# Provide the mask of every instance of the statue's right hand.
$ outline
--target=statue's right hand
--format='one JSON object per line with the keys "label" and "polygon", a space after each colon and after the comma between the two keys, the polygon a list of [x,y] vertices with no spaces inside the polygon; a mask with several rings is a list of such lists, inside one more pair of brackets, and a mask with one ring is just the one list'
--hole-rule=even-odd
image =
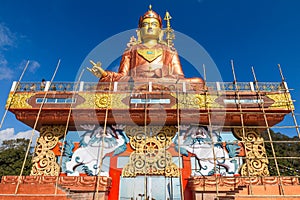
{"label": "statue's right hand", "polygon": [[92,68],[88,68],[87,66],[87,69],[97,77],[100,78],[107,76],[107,72],[102,68],[101,69],[101,64],[99,61],[97,64],[91,60],[90,59],[90,63],[94,66]]}

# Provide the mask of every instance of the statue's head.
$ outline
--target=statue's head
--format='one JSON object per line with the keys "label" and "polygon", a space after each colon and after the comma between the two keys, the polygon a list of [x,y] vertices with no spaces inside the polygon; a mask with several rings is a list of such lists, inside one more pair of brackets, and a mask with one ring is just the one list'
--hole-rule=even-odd
{"label": "statue's head", "polygon": [[154,10],[153,12],[152,8],[150,4],[149,9],[144,15],[140,17],[139,22],[139,27],[142,39],[158,39],[162,29],[162,20],[160,16]]}
{"label": "statue's head", "polygon": [[153,12],[152,7],[150,4],[149,9],[145,14],[144,12],[144,15],[140,17],[139,22],[139,28],[142,28],[142,23],[145,19],[149,18],[156,19],[158,21],[160,29],[161,27],[162,29],[162,19],[159,14],[157,14],[154,10]]}

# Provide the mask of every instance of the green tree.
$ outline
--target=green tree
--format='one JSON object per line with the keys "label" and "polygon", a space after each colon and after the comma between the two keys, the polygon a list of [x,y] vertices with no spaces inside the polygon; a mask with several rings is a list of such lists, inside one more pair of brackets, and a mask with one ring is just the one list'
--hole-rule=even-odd
{"label": "green tree", "polygon": [[[261,134],[265,141],[265,147],[267,155],[269,159],[269,169],[270,175],[275,176],[279,175],[275,164],[275,158],[274,160],[275,156],[279,170],[281,176],[295,176],[295,175],[299,176],[300,174],[300,160],[298,159],[300,151],[299,142],[300,142],[298,137],[294,137],[292,138],[285,135],[279,132],[276,133],[272,130],[270,130],[271,140],[272,138],[272,144],[271,141],[268,133],[269,132],[265,131]],[[273,153],[271,143],[273,146],[275,154]]]}
{"label": "green tree", "polygon": [[[27,149],[28,148],[29,140],[27,139],[22,138],[18,139],[12,140],[7,140],[3,141],[2,145],[0,148],[0,176],[11,175],[20,175],[21,170]],[[29,154],[26,160],[25,166],[22,175],[29,175],[30,173],[32,164],[31,163],[32,156],[33,155]]]}

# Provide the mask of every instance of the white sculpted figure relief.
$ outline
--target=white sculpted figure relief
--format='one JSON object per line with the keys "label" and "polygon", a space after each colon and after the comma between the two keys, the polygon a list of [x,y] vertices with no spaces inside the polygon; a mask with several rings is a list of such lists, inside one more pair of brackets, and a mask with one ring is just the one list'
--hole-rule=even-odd
{"label": "white sculpted figure relief", "polygon": [[[78,149],[74,151],[70,161],[66,162],[66,171],[68,175],[73,176],[77,176],[80,174],[76,168],[81,167],[84,172],[89,175],[97,175],[101,169],[99,165],[101,161],[105,156],[107,154],[112,152],[116,155],[125,151],[126,149],[126,143],[128,143],[128,139],[121,129],[123,126],[115,126],[113,127],[107,126],[105,134],[103,126],[89,125],[84,125],[80,127],[82,127],[86,132],[81,136],[80,145]],[[100,175],[104,176],[108,176],[108,172],[101,171]]]}
{"label": "white sculpted figure relief", "polygon": [[[210,134],[206,127],[198,126],[183,126],[184,131],[180,135],[178,139],[178,135],[173,139],[175,147],[178,152],[180,146],[180,153],[188,157],[188,152],[194,154],[197,159],[200,169],[194,172],[194,176],[201,175],[203,176],[208,175],[219,174],[227,176],[231,176],[238,173],[239,168],[238,163],[239,158],[235,158],[239,153],[240,147],[236,144],[226,144],[226,147],[223,147],[222,142],[222,138],[214,131]],[[214,155],[217,162],[214,165]],[[180,141],[180,145],[178,145],[178,141]]]}

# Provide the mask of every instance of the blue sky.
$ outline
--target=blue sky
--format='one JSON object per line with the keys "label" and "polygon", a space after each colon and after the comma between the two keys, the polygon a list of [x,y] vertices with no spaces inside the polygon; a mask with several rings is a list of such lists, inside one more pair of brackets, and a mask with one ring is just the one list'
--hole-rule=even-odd
{"label": "blue sky", "polygon": [[[18,80],[26,61],[30,59],[31,63],[22,81],[39,81],[43,78],[50,80],[55,69],[58,59],[61,59],[61,64],[54,81],[75,81],[78,70],[88,54],[100,43],[115,35],[128,30],[136,29],[139,16],[146,12],[150,3],[154,10],[163,16],[166,10],[170,12],[172,17],[171,25],[175,30],[188,36],[201,45],[208,53],[216,65],[224,81],[233,81],[230,63],[231,58],[235,63],[235,68],[238,81],[253,81],[251,66],[254,66],[258,81],[264,82],[282,81],[276,64],[280,63],[289,86],[295,89],[292,93],[294,99],[299,99],[300,89],[299,77],[300,57],[300,1],[296,0],[163,0],[129,0],[117,0],[103,1],[87,0],[83,1],[75,0],[53,0],[49,1],[33,0],[28,1],[16,0],[2,0],[0,4],[0,83],[1,87],[0,106],[0,116],[2,117],[5,111],[4,107],[12,82]],[[7,138],[20,132],[25,135],[32,130],[16,121],[12,114],[8,114],[0,131]],[[184,71],[187,76],[192,76],[193,72],[183,66]],[[296,101],[296,110],[300,108],[300,104]],[[124,42],[122,52],[129,39]]]}

